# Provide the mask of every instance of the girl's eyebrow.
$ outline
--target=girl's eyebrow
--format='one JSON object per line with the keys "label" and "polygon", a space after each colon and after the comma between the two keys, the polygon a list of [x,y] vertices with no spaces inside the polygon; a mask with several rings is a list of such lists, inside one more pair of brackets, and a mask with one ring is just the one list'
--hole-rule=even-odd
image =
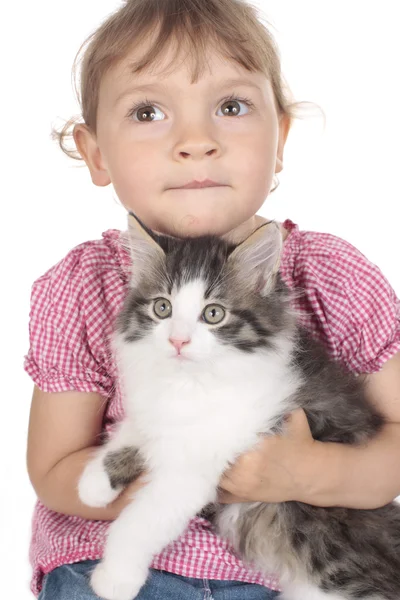
{"label": "girl's eyebrow", "polygon": [[[115,105],[124,97],[133,93],[138,92],[156,91],[169,92],[168,87],[171,87],[171,84],[159,82],[153,82],[155,83],[141,84],[136,86],[130,87],[122,92],[117,98],[115,102]],[[263,92],[260,86],[250,79],[242,78],[230,78],[218,83],[218,88],[222,89],[233,86],[250,87],[255,88],[258,92]],[[173,92],[176,93],[176,88]]]}

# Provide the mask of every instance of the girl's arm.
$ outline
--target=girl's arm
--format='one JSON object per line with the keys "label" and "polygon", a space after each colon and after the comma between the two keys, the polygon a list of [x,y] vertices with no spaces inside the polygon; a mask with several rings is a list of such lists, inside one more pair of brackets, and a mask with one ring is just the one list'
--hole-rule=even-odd
{"label": "girl's arm", "polygon": [[116,500],[105,508],[94,508],[87,506],[80,501],[77,491],[77,483],[86,463],[95,449],[100,434],[105,404],[104,398],[95,393],[72,392],[45,393],[35,386],[31,406],[28,437],[27,460],[28,473],[32,484],[38,497],[43,504],[53,511],[94,520],[114,520],[129,502],[133,493],[143,485],[140,477],[123,491]]}
{"label": "girl's arm", "polygon": [[275,502],[295,500],[318,506],[339,506],[370,509],[385,505],[400,494],[400,352],[384,364],[380,372],[366,375],[368,396],[387,418],[388,423],[378,436],[363,446],[359,447],[313,440],[304,411],[295,411],[289,420],[286,434],[263,439],[257,449],[242,456],[221,480],[220,502],[256,501]]}

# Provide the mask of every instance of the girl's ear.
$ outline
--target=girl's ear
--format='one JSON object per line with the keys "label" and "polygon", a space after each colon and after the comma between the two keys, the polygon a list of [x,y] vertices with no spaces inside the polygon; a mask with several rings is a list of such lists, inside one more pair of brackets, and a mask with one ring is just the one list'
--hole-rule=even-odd
{"label": "girl's ear", "polygon": [[153,236],[151,232],[131,211],[128,216],[128,228],[130,249],[133,269],[132,271],[133,281],[136,282],[144,275],[152,270],[154,273],[154,266],[161,261],[165,262],[165,254],[161,247]]}
{"label": "girl's ear", "polygon": [[279,226],[276,222],[272,221],[261,226],[245,240],[237,246],[228,259],[228,264],[232,265],[239,276],[244,277],[262,296],[267,295],[274,286],[279,267],[283,241],[281,232]]}
{"label": "girl's ear", "polygon": [[276,160],[275,173],[280,173],[283,169],[283,157],[285,144],[286,142],[291,125],[292,120],[290,116],[285,114],[286,115],[281,115],[279,122],[279,133],[277,153]]}
{"label": "girl's ear", "polygon": [[74,126],[73,134],[74,140],[79,153],[81,155],[89,169],[92,181],[96,186],[108,186],[111,182],[107,168],[104,164],[100,150],[97,144],[96,137],[86,124],[78,124]]}

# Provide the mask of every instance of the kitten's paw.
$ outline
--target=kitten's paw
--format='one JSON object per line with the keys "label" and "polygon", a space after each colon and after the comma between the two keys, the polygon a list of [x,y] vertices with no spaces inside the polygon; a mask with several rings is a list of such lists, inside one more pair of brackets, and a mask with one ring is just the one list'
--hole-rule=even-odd
{"label": "kitten's paw", "polygon": [[140,573],[134,567],[128,570],[128,574],[124,576],[108,568],[104,562],[100,562],[96,567],[91,576],[90,582],[93,590],[97,595],[106,600],[133,600],[138,594],[146,580],[148,572]]}
{"label": "kitten's paw", "polygon": [[116,499],[122,489],[112,489],[108,475],[101,461],[97,457],[87,464],[82,474],[78,483],[78,494],[81,501],[85,504],[92,507],[104,507]]}

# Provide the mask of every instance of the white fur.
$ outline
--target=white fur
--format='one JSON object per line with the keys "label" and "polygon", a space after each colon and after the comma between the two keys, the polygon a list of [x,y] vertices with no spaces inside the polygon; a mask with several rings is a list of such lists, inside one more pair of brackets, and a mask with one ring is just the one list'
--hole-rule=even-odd
{"label": "white fur", "polygon": [[[306,582],[297,581],[290,584],[282,585],[283,591],[279,596],[279,600],[351,600],[355,597],[336,593],[325,592],[318,588],[313,584]],[[368,600],[386,600],[382,595],[375,595],[373,596],[368,596]]]}
{"label": "white fur", "polygon": [[341,595],[324,592],[313,584],[297,582],[290,585],[284,585],[282,594],[279,596],[279,600],[349,600],[349,597]]}
{"label": "white fur", "polygon": [[109,478],[104,468],[104,458],[109,453],[120,449],[125,446],[134,446],[135,442],[129,420],[125,420],[118,424],[114,435],[109,441],[94,452],[93,459],[88,462],[85,467],[78,483],[78,494],[81,500],[89,506],[96,507],[104,507],[111,503],[120,493],[122,488],[112,489]]}
{"label": "white fur", "polygon": [[[267,431],[285,409],[285,401],[299,385],[298,377],[288,366],[291,341],[286,338],[279,339],[279,351],[246,353],[221,343],[199,316],[204,308],[204,282],[189,282],[178,292],[174,291],[170,299],[173,305],[173,317],[160,322],[146,338],[129,345],[116,335],[113,341],[119,371],[126,393],[126,419],[113,438],[86,467],[79,484],[79,493],[83,501],[102,507],[113,495],[107,487],[101,468],[101,461],[107,451],[118,449],[128,444],[139,447],[150,472],[148,483],[136,493],[134,499],[110,526],[104,558],[93,573],[91,581],[94,591],[106,600],[133,600],[145,581],[152,557],[184,532],[189,520],[208,503],[216,499],[216,488],[223,472],[238,456],[257,444],[259,431]],[[180,358],[168,338],[188,336],[191,342],[184,346]]]}

